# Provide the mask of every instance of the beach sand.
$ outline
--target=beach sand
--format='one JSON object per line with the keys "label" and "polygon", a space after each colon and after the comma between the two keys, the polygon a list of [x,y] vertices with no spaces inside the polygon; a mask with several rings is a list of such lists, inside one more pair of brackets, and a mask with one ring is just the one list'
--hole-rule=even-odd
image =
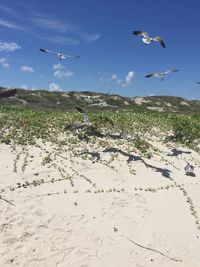
{"label": "beach sand", "polygon": [[[0,207],[1,218],[0,223],[0,266],[49,267],[117,267],[132,266],[143,267],[155,266],[170,267],[200,267],[200,230],[199,226],[200,210],[200,156],[192,150],[182,147],[176,147],[183,152],[176,156],[170,155],[172,147],[159,143],[154,142],[154,146],[159,150],[149,159],[143,157],[134,150],[127,152],[126,148],[118,147],[117,141],[113,141],[108,150],[88,144],[84,147],[79,146],[79,152],[87,150],[99,153],[101,159],[93,158],[90,154],[80,155],[73,152],[72,147],[66,145],[58,147],[54,144],[38,142],[37,146],[22,146],[0,145],[0,188],[1,192]],[[184,168],[187,160],[194,165],[196,177],[185,176]]]}

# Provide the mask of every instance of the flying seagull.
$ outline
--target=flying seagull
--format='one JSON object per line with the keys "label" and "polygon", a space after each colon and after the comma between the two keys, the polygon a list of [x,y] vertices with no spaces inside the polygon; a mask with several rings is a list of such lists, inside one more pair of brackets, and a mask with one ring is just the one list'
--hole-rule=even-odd
{"label": "flying seagull", "polygon": [[184,168],[185,172],[187,176],[195,176],[194,171],[194,166],[187,162],[187,164]]}
{"label": "flying seagull", "polygon": [[149,44],[154,41],[155,41],[159,42],[162,47],[164,48],[166,47],[164,41],[159,37],[161,36],[150,37],[147,32],[141,31],[133,31],[132,34],[135,35],[139,36],[143,36],[142,40],[145,44]]}
{"label": "flying seagull", "polygon": [[83,129],[88,128],[93,124],[90,121],[88,116],[87,113],[80,108],[78,107],[75,108],[79,111],[79,112],[83,114],[83,121],[75,121],[71,123],[73,124],[71,124],[66,128],[70,128],[78,131],[79,129]]}
{"label": "flying seagull", "polygon": [[62,60],[68,58],[78,58],[81,56],[73,56],[66,54],[52,51],[45,49],[40,48],[40,51],[47,53],[51,53],[56,54],[59,59]]}
{"label": "flying seagull", "polygon": [[167,74],[179,71],[180,70],[172,69],[174,70],[170,70],[163,72],[157,72],[150,74],[149,74],[144,77],[148,78],[152,77],[161,78],[162,82],[164,79],[165,75],[167,75]]}

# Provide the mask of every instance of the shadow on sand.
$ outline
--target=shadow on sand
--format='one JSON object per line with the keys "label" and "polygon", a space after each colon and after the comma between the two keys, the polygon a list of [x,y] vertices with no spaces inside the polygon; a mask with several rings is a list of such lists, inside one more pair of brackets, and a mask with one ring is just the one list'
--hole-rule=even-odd
{"label": "shadow on sand", "polygon": [[169,156],[178,156],[184,154],[191,154],[191,152],[189,151],[185,151],[174,148],[170,151],[172,152],[167,154]]}
{"label": "shadow on sand", "polygon": [[103,150],[102,152],[108,152],[119,153],[124,156],[127,157],[128,157],[127,162],[128,163],[130,163],[132,161],[138,161],[138,160],[142,161],[145,166],[152,169],[156,172],[162,173],[161,174],[161,175],[167,178],[172,180],[172,178],[170,176],[171,170],[167,169],[168,168],[163,168],[157,167],[153,165],[146,163],[144,159],[140,156],[133,155],[123,151],[120,149],[114,147],[110,147]]}

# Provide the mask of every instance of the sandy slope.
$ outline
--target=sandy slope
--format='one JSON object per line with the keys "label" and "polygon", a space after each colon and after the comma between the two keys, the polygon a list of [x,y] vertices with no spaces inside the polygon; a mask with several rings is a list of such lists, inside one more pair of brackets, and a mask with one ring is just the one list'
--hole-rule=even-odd
{"label": "sandy slope", "polygon": [[[128,157],[120,153],[103,152],[100,148],[101,160],[75,155],[66,147],[58,148],[50,144],[24,148],[18,146],[14,149],[7,145],[1,144],[0,149],[0,181],[1,197],[9,201],[0,200],[0,243],[0,266],[52,267],[56,266],[61,267],[98,267],[103,266],[114,267],[133,266],[144,267],[151,266],[174,267],[199,267],[200,261],[200,230],[198,230],[198,218],[200,218],[200,168],[199,170],[200,156],[193,151],[175,156],[169,156],[170,148],[160,144],[155,144],[161,151],[151,159],[133,160],[127,163]],[[190,177],[186,176],[183,169],[186,159],[194,164],[196,177]],[[94,146],[88,146],[89,151],[96,151]],[[24,186],[17,188],[17,183],[26,183]],[[192,204],[187,202],[188,195],[192,199]],[[33,182],[34,179],[37,186],[26,184]],[[193,216],[190,212],[191,205],[193,205]],[[185,148],[179,148],[183,151],[190,151]],[[133,156],[139,156],[134,151]],[[159,189],[155,192],[151,189]]]}

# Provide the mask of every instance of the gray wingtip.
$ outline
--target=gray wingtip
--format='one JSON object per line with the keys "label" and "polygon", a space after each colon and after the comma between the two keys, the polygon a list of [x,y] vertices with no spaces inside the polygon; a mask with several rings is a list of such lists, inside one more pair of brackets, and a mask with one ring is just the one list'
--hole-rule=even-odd
{"label": "gray wingtip", "polygon": [[44,49],[40,48],[39,50],[43,52],[48,52]]}
{"label": "gray wingtip", "polygon": [[138,35],[142,33],[142,31],[132,31],[133,36],[134,35]]}

